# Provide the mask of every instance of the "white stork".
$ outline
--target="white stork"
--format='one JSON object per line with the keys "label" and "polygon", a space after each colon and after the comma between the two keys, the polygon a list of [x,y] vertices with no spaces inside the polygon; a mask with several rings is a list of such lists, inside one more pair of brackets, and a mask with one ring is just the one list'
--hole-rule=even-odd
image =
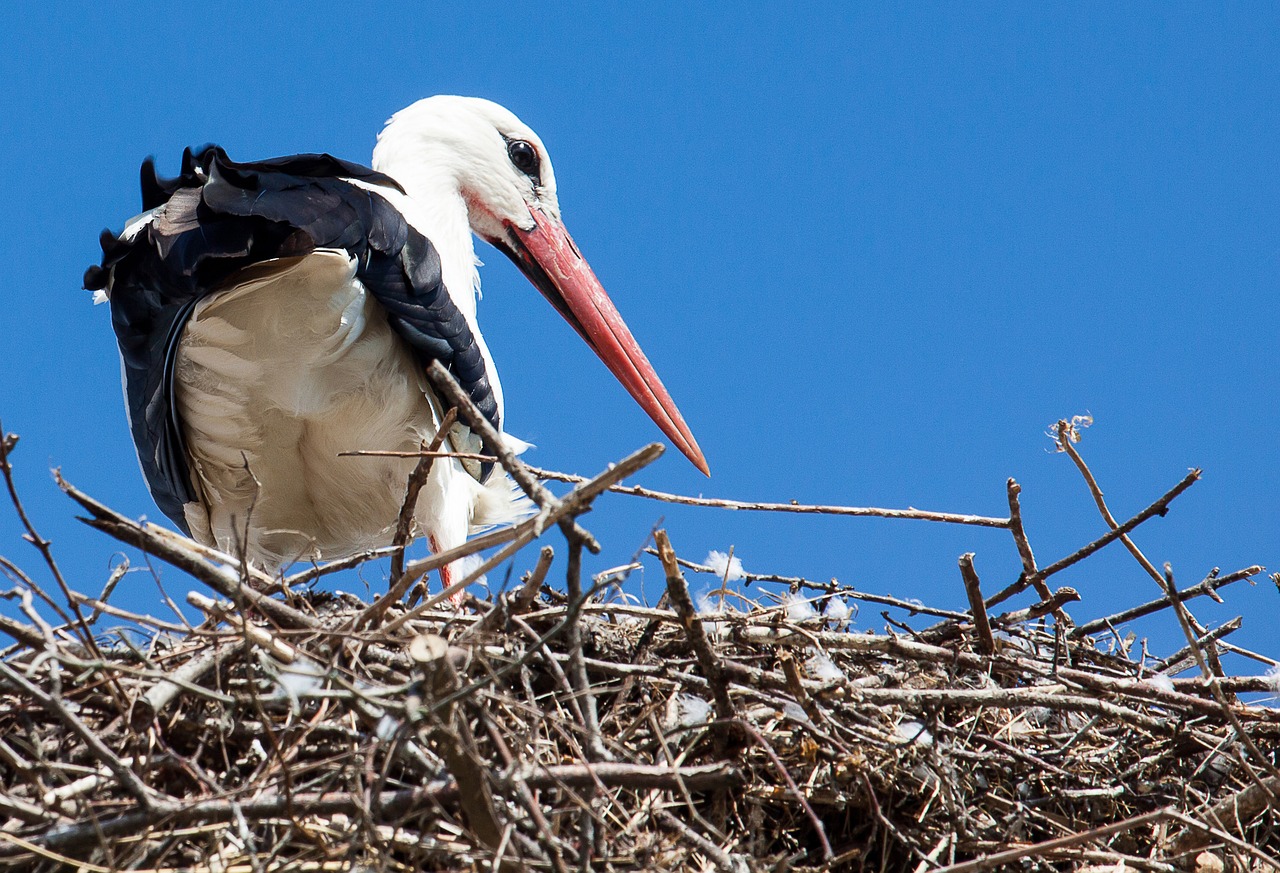
{"label": "white stork", "polygon": [[[443,412],[422,371],[434,359],[447,367],[501,434],[504,396],[475,318],[479,283],[472,233],[507,254],[577,331],[669,438],[706,474],[706,461],[678,410],[561,221],[552,164],[539,137],[509,111],[487,100],[437,95],[394,114],[378,138],[371,169],[318,153],[236,164],[216,145],[185,153],[178,178],[159,179],[150,159],[142,165],[143,212],[118,235],[104,231],[102,264],[88,269],[84,286],[108,301],[122,357],[126,405],[144,477],[159,508],[195,539],[233,553],[243,546],[252,562],[272,571],[299,559],[332,560],[391,543],[413,459],[338,456],[350,450],[413,451],[436,434]],[[437,460],[416,505],[415,520],[437,551],[460,545],[475,529],[514,521],[528,508],[505,475],[492,475],[491,465]],[[456,424],[448,439],[459,452],[483,448],[467,428]]]}

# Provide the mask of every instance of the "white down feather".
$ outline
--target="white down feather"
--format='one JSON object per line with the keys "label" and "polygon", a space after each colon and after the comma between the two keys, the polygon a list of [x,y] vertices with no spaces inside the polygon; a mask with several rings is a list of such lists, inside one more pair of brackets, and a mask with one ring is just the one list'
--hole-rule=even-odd
{"label": "white down feather", "polygon": [[[198,499],[184,508],[194,536],[236,554],[245,546],[253,559],[273,570],[299,559],[331,560],[390,544],[414,458],[337,457],[341,452],[357,450],[415,451],[438,430],[439,411],[428,397],[426,383],[406,344],[394,333],[379,305],[356,279],[356,263],[345,251],[321,250],[306,256],[263,262],[237,275],[236,284],[199,302],[176,351],[176,406],[181,418]],[[415,507],[420,531],[430,535],[438,551],[462,544],[471,530],[519,520],[531,506],[499,470],[482,486],[457,461],[438,459]]]}

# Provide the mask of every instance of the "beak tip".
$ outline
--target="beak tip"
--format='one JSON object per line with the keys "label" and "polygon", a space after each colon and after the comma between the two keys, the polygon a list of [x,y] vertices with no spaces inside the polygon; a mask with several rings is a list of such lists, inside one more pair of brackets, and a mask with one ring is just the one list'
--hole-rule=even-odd
{"label": "beak tip", "polygon": [[691,442],[688,446],[680,446],[682,452],[695,467],[699,471],[709,478],[711,477],[709,465],[703,453],[696,443]]}

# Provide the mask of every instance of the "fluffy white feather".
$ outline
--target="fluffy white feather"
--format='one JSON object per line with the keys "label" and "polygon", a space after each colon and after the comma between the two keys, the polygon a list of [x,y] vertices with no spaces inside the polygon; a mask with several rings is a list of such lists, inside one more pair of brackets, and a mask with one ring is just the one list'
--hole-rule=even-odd
{"label": "fluffy white feather", "polygon": [[703,563],[725,582],[739,581],[748,578],[741,561],[736,555],[731,556],[723,552],[711,550]]}
{"label": "fluffy white feather", "polygon": [[[277,567],[299,559],[331,560],[390,542],[414,459],[338,457],[341,452],[359,450],[412,451],[435,434],[438,412],[427,398],[425,382],[409,352],[355,276],[355,264],[344,252],[320,251],[306,257],[268,262],[251,270],[236,287],[202,300],[184,333],[177,357],[177,403],[184,422],[194,478],[203,499],[187,506],[187,519],[197,536],[232,552],[247,528],[251,551]],[[497,475],[481,486],[455,461],[437,461],[415,507],[420,526],[442,550],[462,543],[471,529],[514,521],[528,510],[505,476]]]}

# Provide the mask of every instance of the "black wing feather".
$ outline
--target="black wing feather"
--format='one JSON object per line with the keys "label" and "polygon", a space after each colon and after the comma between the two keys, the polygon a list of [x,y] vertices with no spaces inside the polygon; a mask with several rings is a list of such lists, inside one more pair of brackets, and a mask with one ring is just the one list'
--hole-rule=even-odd
{"label": "black wing feather", "polygon": [[103,233],[103,261],[85,271],[85,288],[109,290],[112,318],[124,365],[125,392],[133,436],[145,478],[158,507],[183,530],[187,530],[183,505],[195,499],[174,392],[176,350],[182,331],[200,299],[232,282],[237,272],[259,261],[304,254],[319,248],[343,249],[358,260],[357,276],[386,310],[390,324],[411,348],[422,367],[437,359],[448,367],[495,427],[501,427],[496,397],[476,338],[442,283],[439,253],[384,197],[351,183],[353,179],[403,192],[398,184],[383,173],[324,154],[309,154],[245,163],[232,162],[221,148],[211,145],[184,153],[179,177],[160,178],[150,157],[142,165],[140,179],[144,210],[164,208],[131,240]]}

